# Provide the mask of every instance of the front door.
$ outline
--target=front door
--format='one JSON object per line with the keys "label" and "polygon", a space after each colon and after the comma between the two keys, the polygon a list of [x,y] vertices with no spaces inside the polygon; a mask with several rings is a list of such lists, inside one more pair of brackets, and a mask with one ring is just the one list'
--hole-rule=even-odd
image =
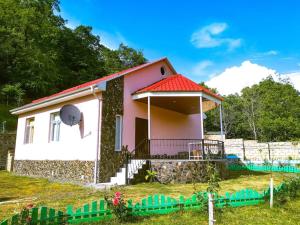
{"label": "front door", "polygon": [[149,154],[148,145],[148,121],[147,119],[137,118],[135,120],[135,154],[136,156],[142,158],[140,157],[146,156]]}

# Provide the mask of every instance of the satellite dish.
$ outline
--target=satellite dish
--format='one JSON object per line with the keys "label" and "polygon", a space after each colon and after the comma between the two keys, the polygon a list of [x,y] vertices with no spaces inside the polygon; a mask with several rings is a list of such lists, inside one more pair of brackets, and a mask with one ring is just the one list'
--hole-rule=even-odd
{"label": "satellite dish", "polygon": [[76,106],[72,105],[64,105],[61,109],[60,111],[60,115],[61,121],[67,125],[71,126],[75,125],[79,123],[81,119],[81,113],[79,109]]}

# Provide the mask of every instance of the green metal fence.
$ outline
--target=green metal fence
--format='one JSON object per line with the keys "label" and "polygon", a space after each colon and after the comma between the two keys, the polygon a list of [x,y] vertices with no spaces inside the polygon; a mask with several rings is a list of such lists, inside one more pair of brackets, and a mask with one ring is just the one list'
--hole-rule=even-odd
{"label": "green metal fence", "polygon": [[19,214],[12,216],[10,220],[7,220],[0,222],[0,225],[19,225],[23,224],[38,225],[36,224],[42,225],[51,224],[55,225],[58,224],[62,224],[67,221],[67,215],[62,212],[63,211],[58,211],[54,209],[45,207],[42,207],[38,208],[33,208],[29,210],[24,210]]}
{"label": "green metal fence", "polygon": [[300,168],[299,168],[292,166],[280,166],[262,165],[248,164],[244,165],[236,164],[230,164],[228,167],[228,169],[232,171],[247,170],[252,171],[273,172],[277,172],[296,173],[300,173]]}
{"label": "green metal fence", "polygon": [[[33,208],[28,212],[15,215],[9,220],[6,220],[0,223],[0,225],[18,225],[30,218],[30,224],[34,225],[36,224],[45,225],[50,224],[54,225],[62,224],[65,222],[73,224],[84,222],[91,222],[104,220],[108,220],[112,218],[112,213],[103,199],[99,201],[94,201],[89,204],[84,204],[83,207],[75,209],[72,205],[66,207],[66,213],[45,207],[37,208]],[[128,201],[127,206],[133,216],[142,216],[160,214],[165,214],[182,210],[189,210],[202,209],[208,200],[208,192],[199,192],[187,198],[183,196],[179,196],[178,198],[169,197],[164,195],[151,195],[134,204],[132,200]],[[256,205],[265,201],[265,198],[269,196],[270,189],[267,189],[261,192],[251,189],[244,189],[234,193],[225,193],[225,196],[214,194],[215,206],[220,208],[227,207],[238,207],[243,206]],[[275,193],[281,189],[284,184],[281,184],[274,189]]]}

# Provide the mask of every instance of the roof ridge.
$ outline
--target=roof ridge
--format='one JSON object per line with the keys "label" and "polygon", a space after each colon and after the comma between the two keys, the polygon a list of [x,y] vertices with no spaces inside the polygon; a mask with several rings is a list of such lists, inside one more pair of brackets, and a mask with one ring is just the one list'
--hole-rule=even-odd
{"label": "roof ridge", "polygon": [[115,78],[119,76],[125,75],[128,73],[133,72],[141,68],[143,68],[149,65],[151,65],[164,60],[167,60],[167,61],[173,69],[174,71],[174,69],[168,60],[167,57],[162,57],[162,58],[149,62],[129,68],[101,77],[94,80],[88,81],[72,87],[66,89],[59,92],[54,93],[54,94],[39,98],[32,101],[31,103],[37,103],[50,98],[62,95],[63,94],[71,92],[82,88],[86,86],[92,85],[99,82],[108,80],[111,78]]}

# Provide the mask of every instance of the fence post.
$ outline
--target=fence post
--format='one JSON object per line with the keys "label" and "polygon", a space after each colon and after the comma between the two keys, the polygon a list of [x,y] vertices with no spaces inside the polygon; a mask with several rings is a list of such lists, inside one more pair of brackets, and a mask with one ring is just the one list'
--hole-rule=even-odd
{"label": "fence post", "polygon": [[271,155],[269,142],[268,144],[267,142],[268,148],[269,160],[271,160]]}
{"label": "fence post", "polygon": [[274,188],[273,177],[271,177],[270,182],[270,208],[273,208],[273,194]]}
{"label": "fence post", "polygon": [[129,182],[128,181],[128,170],[129,158],[129,154],[130,153],[126,152],[126,157],[125,161],[126,165],[126,168],[125,173],[126,171],[125,178],[125,183],[127,186]]}
{"label": "fence post", "polygon": [[214,213],[213,196],[211,193],[208,193],[208,202],[209,218],[209,225],[214,225],[215,220],[214,219]]}
{"label": "fence post", "polygon": [[242,139],[242,143],[243,147],[242,145],[243,149],[243,159],[245,162],[246,158],[246,152],[244,143],[244,139]]}
{"label": "fence post", "polygon": [[201,145],[202,149],[203,159],[206,159],[205,154],[204,145],[205,143],[203,138],[202,140],[202,147]]}

